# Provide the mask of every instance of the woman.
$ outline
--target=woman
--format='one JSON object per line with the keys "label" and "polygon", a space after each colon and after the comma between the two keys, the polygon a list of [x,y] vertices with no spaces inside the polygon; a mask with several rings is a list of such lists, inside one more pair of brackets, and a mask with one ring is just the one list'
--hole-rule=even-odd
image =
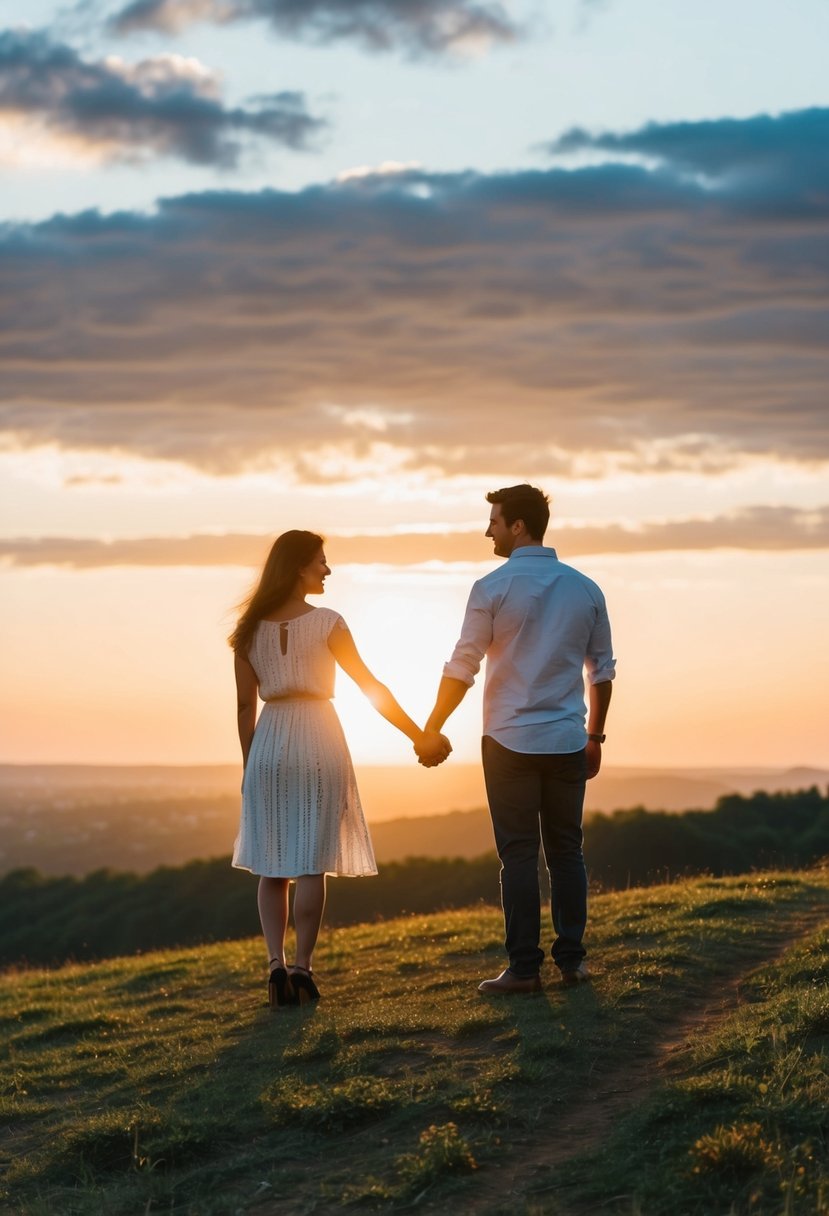
{"label": "woman", "polygon": [[[442,734],[422,732],[362,661],[344,619],[333,610],[308,605],[306,596],[324,594],[324,579],[331,573],[319,534],[294,529],[281,535],[272,547],[258,584],[245,605],[229,641],[235,653],[238,725],[244,767],[241,820],[232,865],[259,874],[258,908],[269,959],[269,1005],[275,1009],[319,999],[311,965],[324,909],[326,874],[361,876],[377,873],[371,841],[363,814],[347,744],[333,706],[335,663],[352,677],[381,715],[411,739],[420,760],[433,763],[445,758],[452,749]],[[289,881],[296,880],[294,907],[296,962],[288,969],[284,949],[288,917]],[[265,703],[257,723],[257,694]]]}

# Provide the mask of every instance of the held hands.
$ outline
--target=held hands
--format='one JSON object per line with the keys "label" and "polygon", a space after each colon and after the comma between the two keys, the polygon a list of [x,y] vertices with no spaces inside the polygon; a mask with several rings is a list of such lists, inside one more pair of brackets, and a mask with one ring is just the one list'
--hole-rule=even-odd
{"label": "held hands", "polygon": [[419,764],[425,767],[436,767],[447,759],[452,750],[451,744],[447,737],[435,730],[423,731],[418,742],[413,746],[417,755]]}

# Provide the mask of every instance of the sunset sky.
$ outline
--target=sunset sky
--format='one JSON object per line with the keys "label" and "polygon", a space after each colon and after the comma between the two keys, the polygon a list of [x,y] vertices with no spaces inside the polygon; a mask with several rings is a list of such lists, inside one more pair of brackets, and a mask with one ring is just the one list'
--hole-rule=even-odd
{"label": "sunset sky", "polygon": [[[231,656],[224,639],[274,535],[293,526],[323,531],[332,568],[324,602],[344,613],[366,660],[416,718],[426,717],[472,581],[492,567],[485,491],[528,479],[552,495],[550,544],[604,587],[619,665],[604,760],[613,765],[829,766],[829,479],[829,6],[825,1],[503,0],[27,0],[26,8],[0,0],[0,638],[0,762],[227,763],[238,757]],[[411,746],[372,712],[343,675],[336,700],[357,761],[408,764]],[[479,689],[448,723],[457,760],[475,760],[479,749]]]}

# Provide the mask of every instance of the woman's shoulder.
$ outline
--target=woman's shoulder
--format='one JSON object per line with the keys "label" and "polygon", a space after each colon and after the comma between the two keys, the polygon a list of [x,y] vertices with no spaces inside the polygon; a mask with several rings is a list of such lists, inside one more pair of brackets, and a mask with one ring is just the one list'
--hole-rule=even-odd
{"label": "woman's shoulder", "polygon": [[347,631],[348,627],[342,615],[334,609],[319,606],[314,611],[317,619],[327,632],[329,632],[336,627]]}

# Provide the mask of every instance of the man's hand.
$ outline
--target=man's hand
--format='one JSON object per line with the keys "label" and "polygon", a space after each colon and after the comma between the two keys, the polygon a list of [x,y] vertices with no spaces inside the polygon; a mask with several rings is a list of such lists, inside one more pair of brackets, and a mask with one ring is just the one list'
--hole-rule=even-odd
{"label": "man's hand", "polygon": [[415,751],[418,757],[418,762],[425,767],[434,767],[444,762],[448,757],[452,750],[451,744],[447,737],[437,731],[429,730],[423,732],[420,740],[415,746]]}
{"label": "man's hand", "polygon": [[587,780],[595,777],[600,771],[602,756],[602,745],[594,740],[588,740],[586,746]]}

